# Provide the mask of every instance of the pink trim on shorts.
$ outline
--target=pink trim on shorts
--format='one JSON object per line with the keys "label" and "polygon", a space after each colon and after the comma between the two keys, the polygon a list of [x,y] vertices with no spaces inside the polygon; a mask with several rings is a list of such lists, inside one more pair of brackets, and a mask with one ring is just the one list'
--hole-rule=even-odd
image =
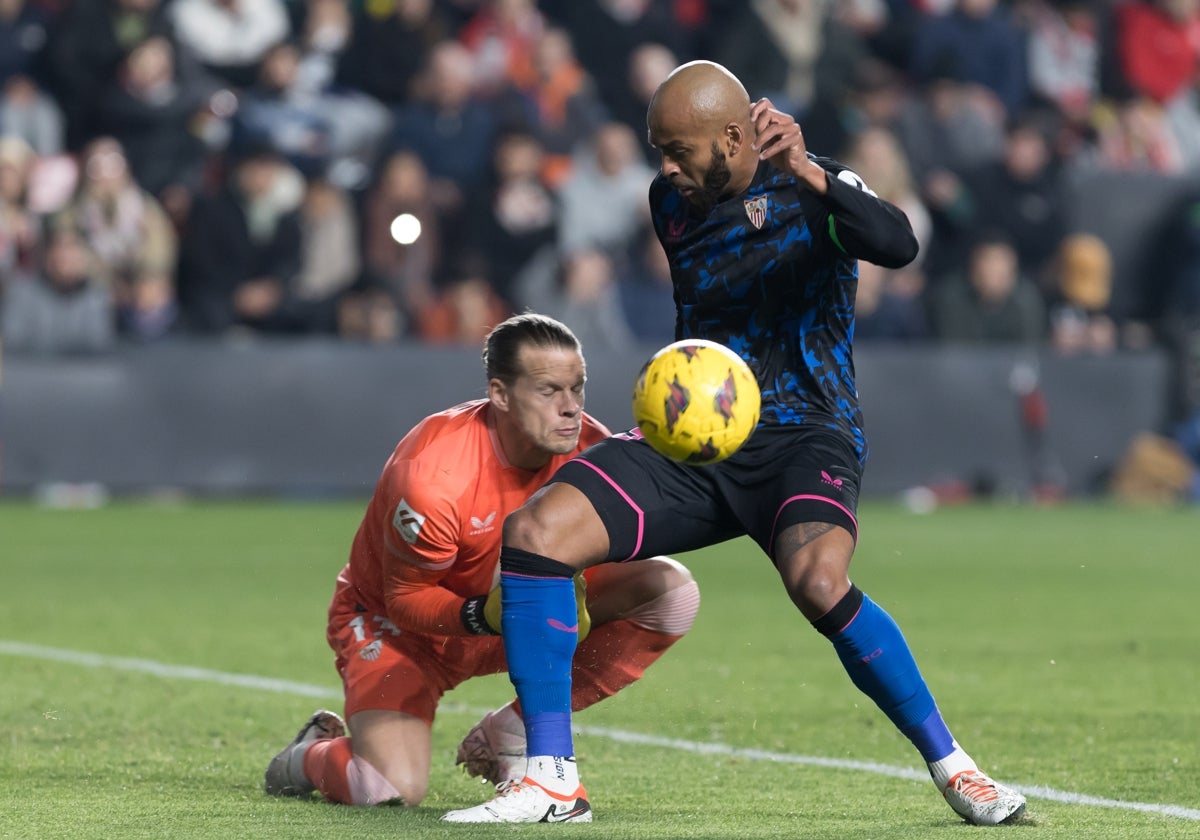
{"label": "pink trim on shorts", "polygon": [[604,471],[589,461],[581,459],[576,459],[577,463],[592,469],[606,481],[625,501],[636,513],[638,522],[637,529],[637,537],[633,552],[625,560],[631,559],[637,555],[641,547],[644,534],[644,512],[620,486]]}
{"label": "pink trim on shorts", "polygon": [[780,505],[772,526],[772,541],[767,553],[773,557],[773,542],[777,524],[785,507],[792,502],[804,500],[814,500],[828,503],[836,507],[849,517],[854,526],[853,538],[857,543],[858,529],[857,519],[849,509],[837,501],[815,494],[801,494],[787,499]]}

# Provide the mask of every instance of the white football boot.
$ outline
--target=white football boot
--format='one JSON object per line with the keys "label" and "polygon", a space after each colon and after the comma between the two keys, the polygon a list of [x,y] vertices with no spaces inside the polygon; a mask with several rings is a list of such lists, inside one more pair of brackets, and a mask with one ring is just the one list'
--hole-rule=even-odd
{"label": "white football boot", "polygon": [[469,776],[481,778],[494,785],[507,781],[519,781],[524,777],[526,768],[526,735],[523,721],[510,704],[489,712],[471,728],[459,745],[456,756],[456,764],[464,767]]}
{"label": "white football boot", "polygon": [[585,789],[581,785],[571,795],[563,796],[552,792],[528,778],[518,781],[504,781],[497,785],[497,795],[492,800],[470,808],[448,812],[441,817],[442,821],[460,823],[487,823],[592,822],[592,814]]}
{"label": "white football boot", "polygon": [[975,825],[995,825],[1016,820],[1025,812],[1026,800],[1023,795],[993,780],[981,770],[967,770],[954,775],[944,789],[943,794],[949,805],[968,822]]}
{"label": "white football boot", "polygon": [[264,789],[269,795],[300,797],[307,796],[315,790],[315,786],[306,777],[303,770],[304,755],[308,747],[316,741],[341,737],[345,734],[345,724],[341,717],[334,712],[318,709],[301,728],[293,741],[272,759],[265,773]]}

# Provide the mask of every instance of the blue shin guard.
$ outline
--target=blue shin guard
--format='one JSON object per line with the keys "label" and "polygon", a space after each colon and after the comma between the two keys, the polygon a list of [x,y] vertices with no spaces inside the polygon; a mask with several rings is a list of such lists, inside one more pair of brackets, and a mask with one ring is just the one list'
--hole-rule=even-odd
{"label": "blue shin guard", "polygon": [[830,639],[853,683],[876,704],[914,745],[927,762],[937,761],[954,751],[954,742],[921,675],[908,645],[895,621],[882,609],[853,586],[849,593],[830,611],[813,625]]}
{"label": "blue shin guard", "polygon": [[501,550],[502,630],[510,677],[519,698],[526,730],[528,755],[574,756],[571,728],[571,667],[577,640],[577,610],[573,577],[575,570],[554,560],[507,546]]}

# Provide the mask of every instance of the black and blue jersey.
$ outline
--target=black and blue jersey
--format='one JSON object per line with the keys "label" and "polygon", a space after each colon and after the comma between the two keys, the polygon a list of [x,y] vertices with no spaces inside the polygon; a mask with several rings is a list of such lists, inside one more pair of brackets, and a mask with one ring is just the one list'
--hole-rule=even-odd
{"label": "black and blue jersey", "polygon": [[855,381],[852,347],[858,258],[890,268],[905,265],[916,256],[917,243],[907,218],[897,207],[876,197],[853,172],[835,161],[809,155],[827,171],[828,193],[819,196],[767,162],[761,162],[748,190],[705,211],[691,204],[660,174],[649,187],[653,225],[670,261],[677,315],[676,338],[703,338],[727,345],[744,358],[755,373],[762,392],[761,423],[810,425],[833,429],[849,437],[861,461],[866,459],[867,447]]}

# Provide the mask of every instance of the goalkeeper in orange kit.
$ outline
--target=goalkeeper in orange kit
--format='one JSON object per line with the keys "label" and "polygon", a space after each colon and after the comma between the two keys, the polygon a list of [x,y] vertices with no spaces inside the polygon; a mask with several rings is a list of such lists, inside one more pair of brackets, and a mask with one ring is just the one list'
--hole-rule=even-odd
{"label": "goalkeeper in orange kit", "polygon": [[[267,767],[264,789],[272,795],[306,796],[316,789],[328,800],[344,804],[419,803],[426,795],[431,759],[431,728],[441,695],[468,678],[507,670],[499,627],[498,559],[504,518],[533,495],[564,462],[610,433],[584,411],[585,362],[577,339],[565,325],[544,316],[527,314],[508,319],[488,334],[483,350],[488,396],[427,417],[402,439],[384,468],[336,585],[326,633],[343,680],[345,721],[334,712],[318,710]],[[580,645],[573,661],[572,709],[581,710],[629,685],[690,628],[699,604],[698,587],[687,570],[670,558],[660,557],[634,564],[594,566],[576,580]],[[464,737],[456,758],[468,771],[495,784],[524,775],[526,730],[515,700],[483,717]]]}

